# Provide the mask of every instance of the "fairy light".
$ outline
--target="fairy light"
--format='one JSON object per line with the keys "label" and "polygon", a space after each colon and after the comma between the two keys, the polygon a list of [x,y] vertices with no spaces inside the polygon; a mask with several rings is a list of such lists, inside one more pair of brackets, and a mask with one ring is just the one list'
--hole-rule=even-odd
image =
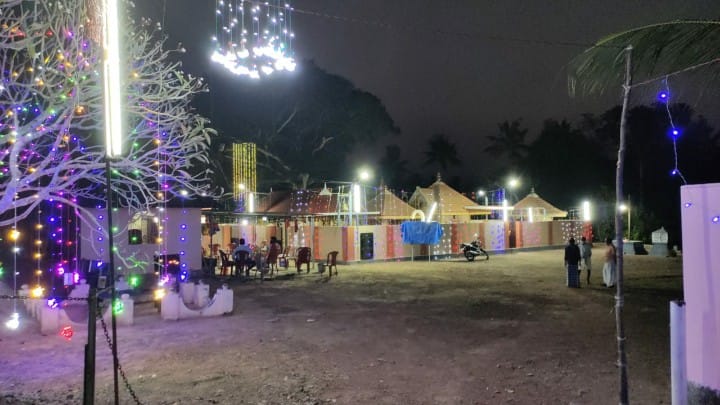
{"label": "fairy light", "polygon": [[235,74],[256,79],[281,71],[295,71],[296,63],[293,57],[292,44],[294,37],[291,26],[291,16],[293,9],[290,4],[280,0],[272,0],[261,3],[243,0],[217,0],[215,13],[216,17],[216,35],[212,37],[215,48],[210,59]]}
{"label": "fairy light", "polygon": [[663,81],[664,89],[658,93],[658,100],[664,104],[670,125],[670,129],[668,131],[668,135],[672,141],[673,147],[674,166],[670,173],[673,176],[678,176],[681,180],[683,184],[687,184],[687,182],[679,168],[678,163],[677,140],[682,135],[682,131],[676,127],[673,118],[670,107],[671,94],[669,84],[669,78],[667,75]]}
{"label": "fairy light", "polygon": [[[17,229],[17,208],[16,201],[19,195],[15,194],[13,198],[14,222],[11,232],[10,238],[13,242],[13,295],[17,297],[17,256],[19,249],[17,243],[21,233]],[[19,325],[19,314],[17,311],[17,300],[13,300],[13,312],[11,315],[9,320],[5,323],[6,327],[12,330],[18,329]]]}

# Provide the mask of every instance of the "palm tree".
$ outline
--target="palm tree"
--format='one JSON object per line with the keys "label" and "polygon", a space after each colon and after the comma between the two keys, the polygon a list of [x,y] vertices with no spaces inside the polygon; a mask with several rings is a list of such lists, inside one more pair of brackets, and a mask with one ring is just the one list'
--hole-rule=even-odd
{"label": "palm tree", "polygon": [[529,147],[525,143],[525,137],[528,133],[528,129],[524,129],[520,127],[521,119],[516,119],[511,122],[506,120],[498,125],[499,135],[490,135],[486,137],[492,143],[483,150],[501,158],[506,156],[513,165],[519,163],[526,155]]}
{"label": "palm tree", "polygon": [[428,141],[428,150],[425,151],[426,159],[425,164],[439,164],[442,169],[444,170],[451,166],[460,166],[462,163],[458,157],[457,149],[455,143],[452,143],[445,134],[433,134]]}
{"label": "palm tree", "polygon": [[386,154],[381,159],[379,163],[380,168],[386,182],[386,184],[392,187],[399,187],[402,180],[402,176],[407,170],[408,161],[401,158],[401,148],[396,144],[386,146]]}
{"label": "palm tree", "polygon": [[[624,90],[616,175],[616,202],[618,206],[624,200],[622,179],[624,168],[625,136],[627,129],[627,107],[632,87],[669,79],[669,77],[707,66],[716,67],[711,79],[717,79],[720,71],[717,67],[720,60],[720,21],[673,21],[636,28],[606,37],[577,57],[571,62],[569,72],[569,90],[572,95],[578,92],[585,94],[604,92],[608,87],[622,85]],[[622,314],[624,297],[623,292],[623,265],[622,248],[618,248],[617,260],[616,323],[618,352],[619,390],[619,399],[621,404],[628,404],[627,370],[624,329]],[[621,241],[623,232],[622,215],[617,211],[615,219],[616,240]],[[633,86],[633,77],[641,77]]]}

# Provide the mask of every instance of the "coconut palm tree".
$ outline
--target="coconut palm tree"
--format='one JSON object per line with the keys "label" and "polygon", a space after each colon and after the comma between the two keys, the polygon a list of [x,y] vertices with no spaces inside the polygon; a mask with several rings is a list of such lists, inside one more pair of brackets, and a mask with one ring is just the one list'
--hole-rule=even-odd
{"label": "coconut palm tree", "polygon": [[[703,21],[674,21],[645,26],[614,34],[603,39],[573,60],[569,67],[569,90],[571,94],[582,94],[601,93],[622,84],[624,90],[616,175],[616,205],[623,201],[623,181],[625,142],[627,122],[627,107],[631,89],[704,67],[710,68],[711,80],[716,80],[720,72],[720,20]],[[623,249],[619,247],[617,258],[616,321],[618,353],[619,389],[620,404],[628,404],[627,369],[624,326],[622,314],[623,306]],[[615,221],[616,240],[621,241],[623,230],[622,216],[618,211]],[[633,76],[638,80],[633,85]]]}
{"label": "coconut palm tree", "polygon": [[528,133],[528,129],[524,129],[520,127],[521,119],[516,119],[511,122],[506,120],[498,125],[499,135],[490,135],[486,137],[491,143],[483,150],[495,156],[502,157],[506,156],[512,164],[517,165],[526,155],[528,151],[528,145],[525,144],[525,137]]}
{"label": "coconut palm tree", "polygon": [[460,166],[462,163],[458,157],[456,144],[450,141],[447,135],[438,133],[431,136],[428,141],[428,150],[425,151],[426,158],[425,165],[437,164],[444,170],[451,166]]}

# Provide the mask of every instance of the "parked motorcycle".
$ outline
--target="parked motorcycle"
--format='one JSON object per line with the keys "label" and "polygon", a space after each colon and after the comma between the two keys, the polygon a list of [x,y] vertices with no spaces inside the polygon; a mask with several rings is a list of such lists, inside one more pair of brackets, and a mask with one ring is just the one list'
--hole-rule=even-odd
{"label": "parked motorcycle", "polygon": [[489,256],[487,252],[483,249],[481,244],[476,240],[468,243],[460,243],[460,249],[462,250],[463,254],[468,261],[474,261],[477,256],[484,256],[485,260],[489,260]]}

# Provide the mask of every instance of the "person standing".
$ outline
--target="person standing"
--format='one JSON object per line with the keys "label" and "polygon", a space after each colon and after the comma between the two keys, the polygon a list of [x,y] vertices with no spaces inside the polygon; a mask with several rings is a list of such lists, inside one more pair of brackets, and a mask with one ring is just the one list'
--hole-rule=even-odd
{"label": "person standing", "polygon": [[606,240],[606,249],[604,255],[605,262],[603,268],[603,280],[606,287],[613,287],[615,284],[617,276],[616,273],[616,249],[611,238],[607,237]]}
{"label": "person standing", "polygon": [[586,280],[588,285],[590,284],[591,268],[592,244],[587,241],[586,237],[581,237],[580,252],[581,250],[582,265],[586,271]]}
{"label": "person standing", "polygon": [[576,244],[574,238],[570,238],[565,249],[564,261],[567,272],[567,287],[578,288],[580,287],[578,267],[581,259],[580,250]]}

